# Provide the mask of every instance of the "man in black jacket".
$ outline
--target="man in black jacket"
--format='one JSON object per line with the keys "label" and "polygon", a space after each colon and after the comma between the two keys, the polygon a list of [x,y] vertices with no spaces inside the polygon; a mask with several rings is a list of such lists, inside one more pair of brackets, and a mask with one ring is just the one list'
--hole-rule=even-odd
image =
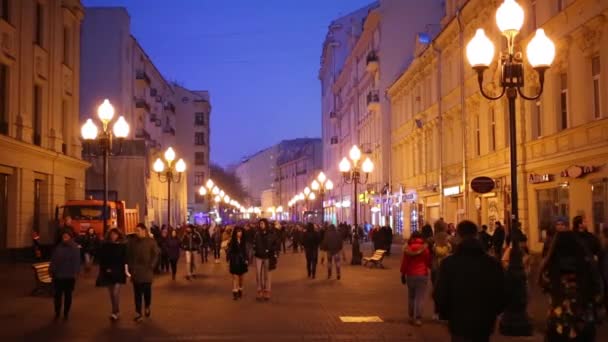
{"label": "man in black jacket", "polygon": [[506,235],[505,230],[500,221],[496,221],[495,225],[495,229],[494,233],[492,237],[492,243],[494,250],[495,257],[499,260],[502,258],[503,251],[503,247],[505,240]]}
{"label": "man in black jacket", "polygon": [[496,318],[505,308],[505,291],[503,270],[498,260],[489,256],[485,253],[481,244],[477,239],[477,227],[472,221],[462,221],[457,228],[457,232],[462,240],[454,254],[445,258],[441,264],[434,294],[434,298],[440,315],[448,320],[452,341],[488,341],[494,329]]}
{"label": "man in black jacket", "polygon": [[195,269],[195,253],[200,250],[202,243],[202,239],[199,233],[194,229],[193,225],[187,225],[186,228],[186,232],[182,238],[181,242],[182,248],[185,252],[186,261],[187,267],[187,274],[186,279],[190,280],[190,279],[195,277],[194,271]]}

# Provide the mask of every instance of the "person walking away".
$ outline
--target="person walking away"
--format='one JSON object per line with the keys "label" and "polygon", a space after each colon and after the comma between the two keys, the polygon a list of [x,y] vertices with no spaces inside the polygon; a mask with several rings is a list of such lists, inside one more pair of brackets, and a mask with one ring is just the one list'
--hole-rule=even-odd
{"label": "person walking away", "polygon": [[211,236],[212,244],[214,255],[214,261],[216,264],[220,263],[220,255],[222,239],[222,233],[220,227],[213,223],[212,226],[212,231]]}
{"label": "person walking away", "polygon": [[602,262],[600,263],[601,267],[601,274],[603,278],[604,282],[604,299],[605,311],[608,312],[608,254],[608,227],[603,227],[601,234],[601,241],[602,249],[604,252]]}
{"label": "person walking away", "polygon": [[163,228],[160,233],[160,237],[157,241],[161,253],[160,258],[160,273],[164,273],[168,272],[170,268],[169,263],[169,259],[168,255],[167,244],[169,237],[169,233],[167,229]]}
{"label": "person walking away", "polygon": [[100,243],[99,238],[95,232],[94,228],[89,228],[86,233],[86,234],[81,237],[79,243],[82,249],[81,250],[84,256],[85,266],[85,272],[89,272],[93,264],[94,259],[98,248]]}
{"label": "person walking away", "polygon": [[328,228],[328,224],[326,223],[320,228],[319,233],[320,248],[321,254],[321,260],[319,264],[324,265],[327,248],[325,244],[324,243],[324,237],[326,232]]}
{"label": "person walking away", "polygon": [[422,307],[428,280],[428,271],[431,265],[431,257],[429,249],[420,232],[416,231],[412,234],[404,250],[401,266],[401,280],[404,285],[406,284],[408,289],[408,311],[410,324],[418,326],[422,326]]}
{"label": "person walking away", "polygon": [[72,293],[74,289],[77,275],[80,270],[80,252],[78,246],[74,243],[72,234],[68,231],[64,231],[61,236],[62,242],[55,247],[52,255],[49,268],[49,272],[52,278],[54,294],[54,303],[55,319],[59,319],[63,305],[63,316],[64,320],[68,320],[69,315],[72,303]]}
{"label": "person walking away", "polygon": [[553,237],[559,232],[564,231],[568,231],[568,219],[562,216],[558,216],[555,220],[554,226],[547,230],[546,237],[543,245],[542,254],[542,258],[546,257],[550,248]]}
{"label": "person walking away", "polygon": [[139,323],[143,320],[142,311],[142,298],[144,303],[145,309],[144,313],[147,318],[151,315],[151,306],[152,296],[151,287],[154,275],[154,269],[160,255],[156,242],[149,235],[147,227],[143,223],[139,223],[136,228],[136,237],[130,240],[127,246],[127,258],[129,270],[133,284],[136,315],[134,320]]}
{"label": "person walking away", "polygon": [[72,224],[72,220],[71,216],[65,216],[63,220],[63,223],[59,226],[57,228],[55,239],[55,245],[62,243],[62,237],[64,232],[67,232],[71,234],[73,238],[77,236],[76,232]]}
{"label": "person walking away", "polygon": [[243,289],[243,275],[248,272],[248,259],[246,243],[244,235],[244,229],[240,226],[236,226],[233,230],[231,239],[228,246],[227,252],[229,264],[229,270],[232,276],[233,289],[232,290],[234,300],[242,299]]}
{"label": "person walking away", "polygon": [[126,278],[131,276],[128,269],[126,247],[123,236],[120,230],[116,228],[113,228],[108,231],[106,239],[101,245],[98,253],[99,273],[96,283],[96,287],[105,287],[108,289],[112,310],[110,317],[111,321],[118,321],[120,312],[119,303],[121,286],[126,283]]}
{"label": "person walking away", "polygon": [[500,221],[496,221],[495,226],[495,230],[492,239],[492,244],[494,248],[494,255],[498,260],[503,254],[503,248],[505,241],[505,230]]}
{"label": "person walking away", "polygon": [[497,316],[503,312],[506,304],[505,299],[506,298],[504,272],[498,260],[484,252],[483,247],[477,238],[477,226],[473,222],[466,220],[458,223],[457,232],[461,241],[453,254],[445,258],[439,267],[439,273],[434,292],[434,298],[441,316],[447,319],[452,342],[481,342],[488,341],[494,330]]}
{"label": "person walking away", "polygon": [[259,228],[255,236],[254,243],[254,250],[256,270],[257,293],[256,298],[258,300],[269,300],[271,295],[271,276],[270,272],[273,267],[272,262],[275,268],[278,249],[278,241],[273,233],[267,220],[262,218],[259,223]]}
{"label": "person walking away", "polygon": [[320,235],[316,232],[312,223],[307,223],[306,230],[303,236],[303,244],[305,252],[307,268],[308,278],[312,279],[316,279],[316,268],[318,259],[318,255],[320,242]]}
{"label": "person walking away", "polygon": [[195,256],[196,252],[200,250],[202,244],[202,240],[200,234],[194,230],[192,225],[187,225],[185,233],[181,240],[182,248],[185,252],[186,263],[187,271],[186,279],[189,280],[196,277],[195,276],[194,272],[196,267]]}
{"label": "person walking away", "polygon": [[341,234],[336,229],[335,225],[331,224],[325,234],[324,239],[324,244],[327,249],[327,259],[328,279],[332,279],[332,272],[333,264],[335,264],[337,280],[341,279],[340,256],[343,246],[343,239]]}
{"label": "person walking away", "polygon": [[576,232],[568,231],[556,232],[547,255],[541,265],[539,282],[541,286],[550,296],[550,307],[548,311],[546,341],[556,342],[567,341],[587,341],[592,342],[596,340],[596,317],[595,313],[601,297],[601,284],[597,281],[599,277],[586,248],[578,237]]}
{"label": "person walking away", "polygon": [[374,250],[374,251],[383,249],[382,241],[383,239],[382,235],[380,231],[380,227],[376,225],[373,229],[371,235],[371,239],[373,244]]}
{"label": "person walking away", "polygon": [[203,226],[200,231],[201,239],[202,240],[200,253],[201,255],[201,263],[207,263],[208,261],[209,247],[210,247],[211,237],[209,233],[209,230],[207,226]]}
{"label": "person walking away", "polygon": [[492,235],[489,234],[487,225],[484,224],[480,233],[479,234],[479,239],[485,252],[488,253],[490,250],[492,246]]}
{"label": "person walking away", "polygon": [[[452,253],[452,247],[448,240],[448,234],[444,231],[440,231],[435,234],[434,242],[431,248],[430,247],[432,259],[431,266],[431,282],[434,290],[436,285],[440,266],[442,261],[448,256]],[[434,301],[434,314],[433,316],[434,320],[444,320],[445,318],[440,316],[437,304]]]}
{"label": "person walking away", "polygon": [[176,279],[177,268],[179,257],[180,257],[181,243],[180,239],[178,237],[176,230],[172,229],[169,238],[166,240],[165,247],[167,251],[167,256],[171,270],[172,280]]}

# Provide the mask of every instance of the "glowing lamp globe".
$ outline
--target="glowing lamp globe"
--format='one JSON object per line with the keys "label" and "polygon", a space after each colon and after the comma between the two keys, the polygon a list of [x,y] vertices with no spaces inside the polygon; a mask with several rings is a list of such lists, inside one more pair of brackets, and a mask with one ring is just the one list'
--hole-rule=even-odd
{"label": "glowing lamp globe", "polygon": [[164,166],[164,164],[160,158],[157,158],[153,165],[153,168],[155,172],[160,173],[164,171],[165,164]]}
{"label": "glowing lamp globe", "polygon": [[372,172],[374,167],[373,163],[370,158],[366,158],[362,165],[362,171],[365,173],[370,173]]}
{"label": "glowing lamp globe", "polygon": [[199,189],[199,195],[203,196],[207,195],[207,190],[206,188],[201,186]]}
{"label": "glowing lamp globe", "polygon": [[356,163],[358,161],[361,159],[361,150],[355,145],[354,145],[349,152],[349,156],[352,161]]}
{"label": "glowing lamp globe", "polygon": [[106,124],[110,121],[111,121],[114,115],[114,109],[108,99],[105,99],[102,104],[98,107],[98,111],[97,113],[100,120],[105,124]]}
{"label": "glowing lamp globe", "polygon": [[476,33],[472,40],[468,44],[466,48],[466,52],[467,58],[469,62],[472,67],[488,67],[492,62],[494,55],[494,46],[490,39],[486,35],[484,29],[477,29]]}
{"label": "glowing lamp globe", "polygon": [[351,168],[351,164],[350,163],[346,157],[344,157],[339,164],[339,168],[340,172],[344,173],[349,172]]}
{"label": "glowing lamp globe", "polygon": [[332,190],[334,186],[332,181],[331,180],[327,180],[327,182],[325,184],[325,189],[328,190]]}
{"label": "glowing lamp globe", "polygon": [[498,27],[503,34],[508,36],[511,35],[516,35],[521,29],[523,25],[524,19],[524,11],[522,7],[514,0],[505,0],[497,10],[496,15],[496,22]]}
{"label": "glowing lamp globe", "polygon": [[123,116],[120,116],[116,122],[114,124],[113,131],[114,135],[118,138],[125,138],[128,136],[129,132],[129,126]]}
{"label": "glowing lamp globe", "polygon": [[323,183],[325,182],[327,178],[325,174],[322,172],[320,172],[317,178],[317,179],[319,183]]}
{"label": "glowing lamp globe", "polygon": [[179,173],[181,173],[185,171],[186,169],[186,165],[183,159],[180,158],[176,164],[175,166],[175,170]]}
{"label": "glowing lamp globe", "polygon": [[95,140],[98,134],[98,129],[91,119],[87,119],[87,120],[83,126],[82,125],[81,132],[82,138],[85,140]]}
{"label": "glowing lamp globe", "polygon": [[214,183],[210,178],[206,183],[206,187],[211,190],[212,188],[213,190],[214,184]]}
{"label": "glowing lamp globe", "polygon": [[554,60],[555,56],[555,45],[550,38],[547,37],[543,29],[537,29],[535,36],[532,38],[527,47],[527,57],[530,64],[533,68],[546,67],[550,67]]}
{"label": "glowing lamp globe", "polygon": [[176,157],[175,151],[171,148],[173,147],[169,147],[166,151],[164,155],[166,161],[167,161],[170,163],[174,161]]}
{"label": "glowing lamp globe", "polygon": [[320,186],[319,182],[316,181],[318,180],[313,180],[313,183],[312,181],[311,186],[312,190],[316,191],[319,190]]}

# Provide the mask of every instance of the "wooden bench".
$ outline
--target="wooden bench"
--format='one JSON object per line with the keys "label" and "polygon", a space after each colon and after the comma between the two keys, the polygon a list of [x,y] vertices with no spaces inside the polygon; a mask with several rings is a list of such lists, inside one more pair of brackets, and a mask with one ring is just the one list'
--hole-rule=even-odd
{"label": "wooden bench", "polygon": [[364,267],[370,264],[370,267],[373,266],[384,268],[383,263],[384,255],[386,254],[386,250],[382,250],[380,249],[375,251],[373,255],[370,257],[364,257],[363,259],[364,263]]}
{"label": "wooden bench", "polygon": [[32,291],[32,295],[37,295],[41,294],[50,295],[52,294],[52,278],[49,272],[50,262],[43,262],[39,263],[36,263],[32,265],[34,272],[35,279],[36,285],[35,289]]}

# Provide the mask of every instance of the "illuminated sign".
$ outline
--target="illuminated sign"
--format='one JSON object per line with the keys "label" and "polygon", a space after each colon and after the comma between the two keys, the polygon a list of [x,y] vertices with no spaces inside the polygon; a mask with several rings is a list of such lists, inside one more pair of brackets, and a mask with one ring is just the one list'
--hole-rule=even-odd
{"label": "illuminated sign", "polygon": [[447,187],[443,189],[443,192],[444,196],[452,196],[457,195],[461,193],[461,189],[460,186],[454,186],[450,187]]}

